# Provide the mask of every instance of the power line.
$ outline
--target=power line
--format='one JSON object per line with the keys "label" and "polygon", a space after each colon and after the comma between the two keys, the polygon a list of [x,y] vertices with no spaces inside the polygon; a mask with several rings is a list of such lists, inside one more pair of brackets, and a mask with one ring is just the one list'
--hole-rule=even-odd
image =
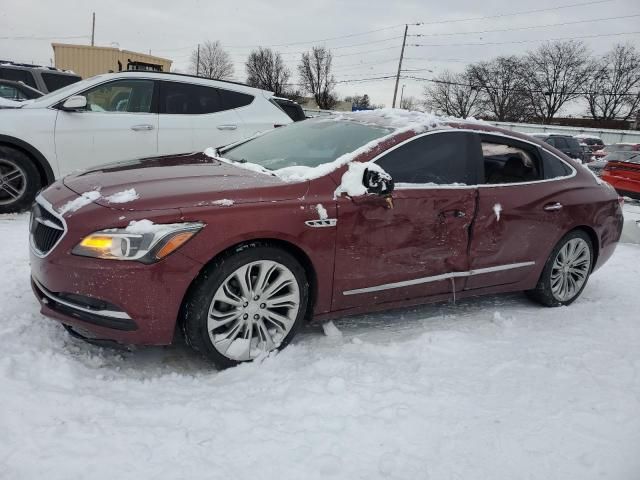
{"label": "power line", "polygon": [[[536,13],[540,13],[565,9],[612,2],[616,0],[598,0],[586,2],[576,3],[546,8],[493,15],[450,20],[442,20],[426,22],[419,22],[409,23],[410,26],[423,26],[441,24],[459,23],[471,21],[499,18]],[[283,47],[318,43],[347,38],[366,35],[396,28],[404,27],[407,23],[401,23],[366,31],[319,39],[273,44],[222,45],[226,48],[256,48],[261,46],[270,48],[277,47]],[[189,49],[193,50],[193,46],[187,46],[168,49],[156,49],[157,51],[164,52],[180,51]],[[329,47],[333,49],[338,47]]]}
{"label": "power line", "polygon": [[413,34],[408,36],[415,37],[426,37],[447,36],[462,35],[481,34],[499,32],[504,32],[544,28],[563,26],[587,23],[592,23],[612,20],[625,19],[640,17],[640,14],[631,14],[633,15],[628,15],[604,18],[593,19],[559,23],[530,26],[518,27],[502,29],[487,30],[466,32],[439,33],[425,34]]}
{"label": "power line", "polygon": [[488,19],[499,18],[536,13],[541,13],[550,11],[554,11],[562,9],[606,3],[609,3],[616,0],[598,0],[587,2],[570,4],[540,9],[531,10],[485,16],[467,18],[463,19],[445,20],[426,22],[421,22],[417,25],[432,25],[448,23],[458,23],[470,21],[484,20]]}
{"label": "power line", "polygon": [[[388,41],[395,40],[399,39],[403,37],[401,34],[400,36],[388,37],[388,38],[361,43],[355,44],[332,47],[326,47],[334,50],[348,48],[367,45],[386,42]],[[236,47],[232,46],[222,45],[223,48],[248,48],[246,47]],[[306,51],[300,51],[296,52],[278,52],[282,54],[285,53],[303,53]],[[259,48],[262,46],[255,46],[255,48]],[[264,46],[261,48],[265,48]]]}
{"label": "power line", "polygon": [[466,46],[498,45],[509,44],[517,44],[548,41],[571,40],[606,37],[639,34],[640,31],[636,31],[632,32],[622,32],[606,34],[601,34],[578,36],[561,37],[541,39],[523,40],[499,42],[463,43],[441,44],[409,44],[409,46],[418,47],[443,47]]}
{"label": "power line", "polygon": [[77,36],[53,36],[49,37],[31,36],[4,36],[0,37],[0,40],[57,40],[78,39],[82,38],[86,39],[90,38],[90,35],[79,35]]}
{"label": "power line", "polygon": [[[598,95],[621,96],[637,96],[639,93],[619,93],[609,92],[587,91],[575,91],[569,92],[546,90],[536,90],[514,89],[499,87],[500,91],[512,93],[534,93],[548,95],[554,94],[573,95]],[[404,76],[403,79],[408,79],[422,81],[439,84],[459,86],[466,87],[477,90],[483,90],[484,88],[480,85],[449,81],[413,76]]]}

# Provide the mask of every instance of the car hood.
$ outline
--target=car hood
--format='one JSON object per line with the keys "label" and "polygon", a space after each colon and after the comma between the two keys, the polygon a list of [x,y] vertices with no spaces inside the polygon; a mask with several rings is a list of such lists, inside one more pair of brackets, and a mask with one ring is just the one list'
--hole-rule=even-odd
{"label": "car hood", "polygon": [[202,153],[189,154],[158,157],[111,164],[65,177],[63,181],[65,185],[79,195],[89,192],[100,192],[89,196],[95,203],[107,207],[125,210],[161,210],[175,208],[217,206],[227,206],[238,203],[268,202],[303,197],[308,187],[308,182],[296,183],[287,183],[274,176],[256,172],[212,158]]}

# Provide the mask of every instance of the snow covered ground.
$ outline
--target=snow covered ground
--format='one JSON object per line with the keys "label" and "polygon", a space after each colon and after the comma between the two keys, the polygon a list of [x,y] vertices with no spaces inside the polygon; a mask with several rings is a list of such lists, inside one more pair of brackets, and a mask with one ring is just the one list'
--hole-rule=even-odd
{"label": "snow covered ground", "polygon": [[637,301],[640,282],[640,245],[621,244],[610,262],[592,277],[582,298],[569,308],[546,309],[528,302],[523,295],[507,295],[338,320],[333,327],[310,327],[286,351],[262,361],[218,373],[183,346],[125,352],[102,349],[71,339],[58,324],[42,317],[28,286],[27,215],[0,215],[0,416],[0,479],[171,479],[194,478],[227,479],[483,479],[581,479],[633,480],[640,477],[640,320]]}

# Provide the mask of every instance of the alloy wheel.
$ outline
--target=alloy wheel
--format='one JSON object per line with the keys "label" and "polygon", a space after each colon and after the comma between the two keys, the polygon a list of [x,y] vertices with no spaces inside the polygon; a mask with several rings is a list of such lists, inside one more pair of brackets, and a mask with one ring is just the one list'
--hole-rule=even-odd
{"label": "alloy wheel", "polygon": [[9,159],[0,158],[0,205],[9,205],[19,200],[24,194],[27,188],[26,174],[19,164]]}
{"label": "alloy wheel", "polygon": [[214,347],[218,352],[228,358],[238,361],[251,360],[266,352],[276,349],[291,330],[298,315],[301,300],[300,291],[296,278],[289,268],[275,261],[262,260],[246,264],[233,272],[221,283],[214,295],[209,308],[207,324],[209,336]]}
{"label": "alloy wheel", "polygon": [[590,271],[591,263],[591,252],[589,246],[585,240],[581,238],[572,238],[558,251],[551,270],[551,290],[554,296],[558,301],[565,302],[574,298],[581,290],[587,280]]}

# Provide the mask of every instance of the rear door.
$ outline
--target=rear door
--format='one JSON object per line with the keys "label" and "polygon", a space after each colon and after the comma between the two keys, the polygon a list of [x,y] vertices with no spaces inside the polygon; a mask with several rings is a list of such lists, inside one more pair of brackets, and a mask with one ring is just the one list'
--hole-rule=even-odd
{"label": "rear door", "polygon": [[155,81],[146,79],[120,79],[98,85],[79,93],[87,98],[87,110],[70,112],[58,110],[55,129],[55,147],[61,175],[80,169],[117,161],[153,156],[157,154],[158,117],[154,107],[154,99]]}
{"label": "rear door", "polygon": [[452,131],[424,135],[396,147],[378,159],[377,163],[393,177],[396,183],[396,189],[393,194],[393,208],[389,208],[385,199],[371,195],[353,198],[341,197],[337,201],[338,213],[333,308],[338,310],[352,307],[413,299],[451,293],[454,282],[460,282],[455,274],[469,270],[467,253],[470,226],[472,222],[476,205],[478,160],[473,158],[479,150],[477,136],[471,133]]}
{"label": "rear door", "polygon": [[571,190],[565,189],[562,184],[553,180],[571,175],[574,171],[568,164],[534,144],[500,135],[481,134],[481,141],[485,183],[479,186],[477,211],[471,236],[470,255],[470,267],[475,275],[469,276],[464,288],[473,289],[515,283],[524,279],[545,260],[554,243],[563,233],[563,226],[566,222],[563,206],[570,206],[573,202]]}
{"label": "rear door", "polygon": [[[218,147],[247,137],[242,120],[235,109],[235,105],[239,103],[237,97],[214,87],[173,81],[160,81],[159,108],[159,135],[158,142],[160,154],[173,154],[204,150],[208,147]],[[253,98],[249,96],[243,101],[249,101]]]}

